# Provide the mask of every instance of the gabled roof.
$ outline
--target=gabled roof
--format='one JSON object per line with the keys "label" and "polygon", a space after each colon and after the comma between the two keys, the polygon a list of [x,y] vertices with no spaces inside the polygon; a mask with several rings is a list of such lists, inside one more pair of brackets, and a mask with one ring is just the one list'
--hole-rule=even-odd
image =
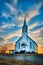
{"label": "gabled roof", "polygon": [[38,46],[36,42],[27,35],[28,38],[30,39]]}
{"label": "gabled roof", "polygon": [[[36,42],[27,35],[27,37],[31,40],[38,46]],[[17,43],[22,37],[22,36],[15,42]]]}
{"label": "gabled roof", "polygon": [[17,43],[22,37],[22,36],[15,42]]}

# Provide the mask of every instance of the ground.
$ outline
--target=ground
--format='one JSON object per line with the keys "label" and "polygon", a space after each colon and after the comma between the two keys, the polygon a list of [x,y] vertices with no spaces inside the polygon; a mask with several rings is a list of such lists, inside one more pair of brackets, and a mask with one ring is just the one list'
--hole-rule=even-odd
{"label": "ground", "polygon": [[0,54],[0,65],[43,65],[43,55],[35,54],[13,54],[15,55],[9,54]]}
{"label": "ground", "polygon": [[31,62],[20,61],[12,59],[10,59],[0,58],[0,65],[38,65],[40,64],[29,63]]}

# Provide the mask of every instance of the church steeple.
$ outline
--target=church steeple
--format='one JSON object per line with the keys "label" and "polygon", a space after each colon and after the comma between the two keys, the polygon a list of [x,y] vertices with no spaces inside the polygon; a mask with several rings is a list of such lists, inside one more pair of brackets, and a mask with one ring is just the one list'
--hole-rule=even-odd
{"label": "church steeple", "polygon": [[24,23],[22,29],[22,34],[26,33],[27,35],[28,33],[28,28],[26,23],[26,19],[24,19]]}
{"label": "church steeple", "polygon": [[26,19],[24,19],[24,24],[22,25],[26,26]]}

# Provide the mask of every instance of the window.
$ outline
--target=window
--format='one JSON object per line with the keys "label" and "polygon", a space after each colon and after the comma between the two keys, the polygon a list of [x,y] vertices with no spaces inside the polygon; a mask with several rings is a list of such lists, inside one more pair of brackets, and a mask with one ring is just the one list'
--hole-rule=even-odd
{"label": "window", "polygon": [[25,42],[24,42],[21,44],[22,48],[25,48],[26,44],[25,46]]}
{"label": "window", "polygon": [[22,48],[24,48],[28,45],[24,42],[21,44]]}
{"label": "window", "polygon": [[19,42],[18,48],[20,49],[20,44]]}
{"label": "window", "polygon": [[32,47],[32,43],[30,41],[30,50]]}
{"label": "window", "polygon": [[24,48],[25,48],[25,44],[20,45]]}

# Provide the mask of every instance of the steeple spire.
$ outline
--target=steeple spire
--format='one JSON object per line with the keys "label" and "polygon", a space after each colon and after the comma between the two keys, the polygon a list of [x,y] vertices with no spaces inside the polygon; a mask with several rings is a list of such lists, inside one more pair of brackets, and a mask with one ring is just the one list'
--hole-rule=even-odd
{"label": "steeple spire", "polygon": [[26,22],[26,18],[24,18],[24,23],[22,29],[22,34],[25,34],[25,32],[27,36],[28,32],[28,28]]}
{"label": "steeple spire", "polygon": [[24,27],[26,24],[26,16],[24,16]]}
{"label": "steeple spire", "polygon": [[24,18],[24,22],[23,26],[26,26],[26,20]]}

